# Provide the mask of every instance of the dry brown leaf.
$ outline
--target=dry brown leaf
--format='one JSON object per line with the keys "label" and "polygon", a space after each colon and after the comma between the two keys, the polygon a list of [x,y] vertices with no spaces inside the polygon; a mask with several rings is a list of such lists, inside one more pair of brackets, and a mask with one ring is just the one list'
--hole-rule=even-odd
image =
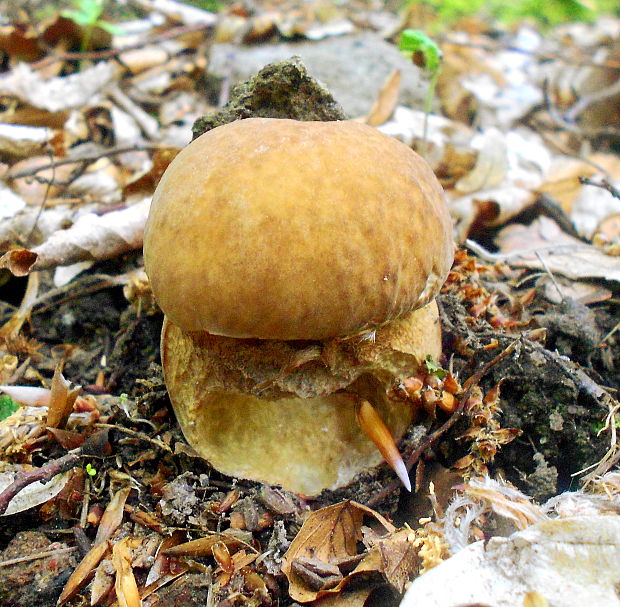
{"label": "dry brown leaf", "polygon": [[92,547],[74,571],[67,582],[57,602],[57,607],[61,607],[70,599],[77,594],[80,590],[90,579],[94,574],[95,569],[109,550],[110,546],[109,542],[105,541]]}
{"label": "dry brown leaf", "polygon": [[465,194],[498,187],[503,183],[507,176],[509,167],[506,136],[495,129],[490,129],[480,136],[478,144],[480,148],[474,169],[469,173],[457,181],[455,185],[456,189]]}
{"label": "dry brown leaf", "polygon": [[142,607],[142,602],[132,568],[132,555],[131,548],[135,546],[136,540],[130,537],[126,537],[114,544],[112,555],[112,561],[116,574],[115,587],[118,603],[120,607]]}
{"label": "dry brown leaf", "polygon": [[90,601],[91,607],[93,607],[105,599],[111,592],[114,587],[115,581],[111,561],[108,559],[103,559],[96,568],[95,574],[90,589],[91,599]]}
{"label": "dry brown leaf", "polygon": [[537,196],[528,189],[512,185],[508,185],[503,187],[480,191],[453,200],[449,203],[451,214],[456,220],[455,228],[457,241],[463,243],[474,227],[479,229],[501,225],[535,202]]}
{"label": "dry brown leaf", "polygon": [[381,556],[382,564],[380,569],[387,581],[400,593],[404,592],[406,585],[419,570],[421,564],[421,560],[418,554],[418,549],[411,540],[412,535],[411,530],[405,528],[380,539],[373,550],[377,550]]}
{"label": "dry brown leaf", "polygon": [[123,189],[123,198],[139,195],[149,195],[153,193],[164,172],[180,150],[179,148],[166,147],[156,150],[152,159],[152,168],[146,173],[135,180],[127,184]]}
{"label": "dry brown leaf", "polygon": [[100,521],[95,540],[95,545],[108,540],[120,525],[123,519],[125,503],[132,488],[123,488],[116,492],[108,504],[104,512]]}
{"label": "dry brown leaf", "polygon": [[[334,563],[357,555],[357,544],[362,538],[361,528],[365,516],[372,516],[383,525],[388,532],[392,532],[396,529],[379,514],[366,507],[351,501],[346,501],[321,509],[309,515],[283,558],[282,571],[289,581],[289,594],[295,600],[303,602],[311,602],[321,595],[320,590],[310,590],[299,575],[293,571],[293,562],[300,558],[314,559],[327,564]],[[333,591],[339,591],[341,583]]]}
{"label": "dry brown leaf", "polygon": [[50,398],[46,425],[51,428],[64,428],[71,413],[75,402],[80,391],[81,386],[69,390],[70,382],[64,379],[62,374],[60,365],[58,365],[55,370],[51,385]]}
{"label": "dry brown leaf", "polygon": [[607,255],[597,248],[564,233],[554,221],[545,216],[540,216],[528,226],[520,224],[514,224],[502,229],[496,240],[500,250],[502,259],[513,266],[537,269],[565,276],[571,279],[602,279],[620,281],[620,258]]}
{"label": "dry brown leaf", "polygon": [[401,74],[400,70],[394,70],[388,77],[382,87],[377,98],[367,116],[365,117],[364,122],[372,126],[378,126],[386,122],[393,113],[398,103],[398,97],[401,79]]}
{"label": "dry brown leaf", "polygon": [[332,594],[316,600],[311,603],[312,607],[364,607],[367,603],[368,599],[375,589],[373,586],[369,588],[363,588],[354,590],[350,592],[343,592],[336,594]]}
{"label": "dry brown leaf", "polygon": [[145,224],[150,204],[150,199],[145,199],[127,208],[102,215],[90,213],[79,218],[71,228],[55,232],[42,244],[30,250],[18,249],[10,251],[0,258],[0,267],[5,267],[18,277],[33,271],[68,265],[81,261],[110,259],[128,251],[140,248],[142,244]]}
{"label": "dry brown leaf", "polygon": [[104,88],[113,82],[117,74],[118,69],[113,62],[100,62],[93,66],[77,73],[64,77],[58,77],[47,80],[41,77],[40,73],[24,63],[19,64],[6,75],[0,78],[0,91],[13,95],[35,107],[54,112],[91,105]]}

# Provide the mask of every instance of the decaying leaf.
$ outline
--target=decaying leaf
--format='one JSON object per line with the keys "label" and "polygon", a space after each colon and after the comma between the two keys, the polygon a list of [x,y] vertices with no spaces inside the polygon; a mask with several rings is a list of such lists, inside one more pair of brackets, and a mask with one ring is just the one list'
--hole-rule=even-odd
{"label": "decaying leaf", "polygon": [[[313,601],[326,591],[320,588],[310,589],[306,582],[309,576],[303,577],[299,574],[300,566],[294,567],[295,562],[308,565],[307,558],[319,562],[311,566],[316,571],[319,567],[319,563],[323,563],[328,567],[357,555],[357,544],[362,538],[362,526],[365,515],[373,517],[390,533],[396,529],[379,514],[366,507],[351,501],[345,501],[338,504],[323,508],[309,515],[283,558],[282,570],[289,580],[289,593],[294,600],[305,602]],[[333,591],[338,591],[341,586],[340,582]],[[317,576],[322,577],[320,571]]]}
{"label": "decaying leaf", "polygon": [[123,488],[116,492],[106,508],[100,522],[95,540],[95,545],[108,540],[120,525],[122,521],[124,513],[124,506],[132,488]]}
{"label": "decaying leaf", "polygon": [[68,420],[81,388],[80,386],[70,389],[70,382],[65,380],[58,365],[53,376],[50,394],[50,400],[48,408],[47,426],[51,428],[63,429]]}
{"label": "decaying leaf", "polygon": [[61,607],[69,600],[79,592],[93,576],[99,563],[110,549],[110,544],[107,540],[98,544],[95,544],[85,556],[70,577],[61,593],[57,603],[57,607]]}
{"label": "decaying leaf", "polygon": [[242,547],[249,549],[251,551],[255,551],[251,546],[235,535],[234,531],[232,530],[226,532],[218,533],[163,549],[163,553],[168,556],[190,556],[195,557],[213,555],[213,547],[217,544],[221,544],[230,548],[238,549]]}
{"label": "decaying leaf", "polygon": [[[71,476],[69,472],[54,476],[50,481],[44,483],[40,481],[32,483],[25,487],[11,500],[7,509],[2,516],[12,515],[35,507],[45,503],[57,496],[67,483]],[[13,483],[18,475],[32,468],[29,466],[16,464],[3,466],[3,468],[0,472],[0,493],[2,492]]]}
{"label": "decaying leaf", "polygon": [[25,63],[20,63],[9,73],[0,79],[0,91],[12,94],[36,107],[55,112],[71,108],[77,108],[87,105],[92,105],[98,94],[107,86],[113,82],[117,69],[113,62],[100,62],[94,66],[69,76],[53,78],[46,80],[35,70]]}
{"label": "decaying leaf", "polygon": [[137,547],[141,541],[131,537],[126,537],[114,544],[112,552],[112,562],[116,573],[115,584],[115,589],[118,602],[120,607],[142,607],[142,602],[132,568],[132,554],[131,549]]}
{"label": "decaying leaf", "polygon": [[502,229],[496,240],[504,259],[514,266],[537,269],[565,276],[572,279],[604,279],[612,281],[620,281],[620,257],[607,255],[599,249],[583,242],[563,232],[553,220],[542,215],[528,226],[520,224],[514,224]]}
{"label": "decaying leaf", "polygon": [[70,229],[58,231],[51,235],[46,242],[30,250],[18,249],[10,251],[0,258],[0,267],[6,267],[18,277],[33,271],[72,264],[80,261],[93,259],[98,260],[108,259],[142,246],[144,227],[151,199],[145,199],[127,208],[101,215],[91,213],[81,216]]}
{"label": "decaying leaf", "polygon": [[401,78],[401,72],[398,70],[394,70],[387,79],[380,92],[370,111],[364,120],[368,124],[372,126],[378,126],[386,122],[393,113],[398,102],[398,97]]}

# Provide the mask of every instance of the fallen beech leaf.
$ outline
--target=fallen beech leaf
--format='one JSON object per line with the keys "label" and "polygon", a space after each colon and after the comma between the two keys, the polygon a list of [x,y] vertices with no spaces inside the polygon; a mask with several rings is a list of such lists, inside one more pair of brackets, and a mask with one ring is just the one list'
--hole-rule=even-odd
{"label": "fallen beech leaf", "polygon": [[[502,187],[480,191],[460,197],[449,202],[451,214],[457,220],[455,229],[458,242],[464,242],[474,226],[479,229],[502,225],[535,202],[536,198],[535,194],[529,190],[518,186],[510,185]],[[492,213],[488,212],[490,208],[494,209]]]}
{"label": "fallen beech leaf", "polygon": [[[311,602],[319,596],[320,590],[310,590],[299,575],[293,571],[293,561],[300,558],[315,559],[329,565],[357,554],[357,544],[362,538],[362,524],[365,516],[372,516],[384,526],[389,533],[396,529],[379,514],[366,507],[351,501],[345,501],[321,509],[309,515],[283,558],[282,570],[289,582],[289,594],[294,601]],[[342,584],[338,584],[334,591],[338,591]]]}
{"label": "fallen beech leaf", "polygon": [[400,593],[404,592],[406,585],[419,570],[422,561],[418,555],[419,550],[410,539],[411,533],[410,529],[404,528],[379,540],[374,548],[380,553],[382,562],[381,570],[386,580]]}
{"label": "fallen beech leaf", "polygon": [[114,62],[100,62],[92,67],[68,76],[53,78],[46,80],[35,70],[25,63],[18,64],[6,75],[0,78],[0,87],[4,94],[10,93],[36,107],[53,112],[67,109],[93,105],[99,93],[113,81],[118,69]]}
{"label": "fallen beech leaf", "polygon": [[312,602],[312,607],[365,607],[370,596],[376,588],[372,587],[370,588],[362,588],[349,592],[345,591],[338,594],[332,594],[316,600]]}
{"label": "fallen beech leaf", "polygon": [[458,180],[455,186],[457,190],[466,194],[481,190],[500,186],[504,181],[508,173],[508,154],[506,137],[496,129],[489,129],[488,131],[474,138],[472,145],[479,148],[479,153],[473,170],[465,176]]}
{"label": "fallen beech leaf", "polygon": [[388,77],[370,111],[363,121],[371,126],[378,126],[386,122],[394,112],[398,102],[398,96],[401,79],[401,74],[400,70],[394,70]]}
{"label": "fallen beech leaf", "polygon": [[74,571],[67,582],[57,602],[57,607],[62,607],[65,603],[79,592],[79,591],[90,579],[94,575],[95,569],[109,550],[110,546],[108,540],[92,547]]}
{"label": "fallen beech leaf", "polygon": [[[20,492],[12,498],[6,510],[2,516],[6,516],[15,514],[43,504],[56,497],[65,486],[71,477],[69,473],[55,475],[50,481],[43,483],[39,481],[32,483],[20,490]],[[19,474],[26,472],[32,468],[18,463],[11,466],[6,466],[0,474],[0,493],[2,492],[14,482]]]}
{"label": "fallen beech leaf", "polygon": [[100,260],[112,258],[128,251],[140,248],[142,244],[145,224],[150,204],[150,197],[125,209],[101,215],[90,213],[79,218],[71,228],[55,232],[42,244],[30,250],[21,249],[10,251],[0,258],[0,267],[5,267],[18,277],[34,271],[72,264],[84,260]]}
{"label": "fallen beech leaf", "polygon": [[609,281],[620,281],[620,258],[607,255],[597,248],[587,244],[563,232],[555,222],[546,216],[540,216],[528,226],[520,224],[513,224],[501,230],[496,239],[496,243],[499,247],[502,259],[513,266],[544,270],[573,279],[605,279]]}

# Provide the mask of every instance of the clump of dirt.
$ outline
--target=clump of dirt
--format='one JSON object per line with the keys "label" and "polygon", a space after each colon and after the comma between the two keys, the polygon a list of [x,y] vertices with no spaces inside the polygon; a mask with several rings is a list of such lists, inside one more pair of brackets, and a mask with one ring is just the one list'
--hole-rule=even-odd
{"label": "clump of dirt", "polygon": [[[54,605],[66,582],[78,563],[79,557],[77,550],[61,542],[52,542],[42,533],[34,531],[25,531],[17,533],[0,555],[0,560],[5,566],[0,568],[0,604],[6,607],[47,607]],[[14,564],[6,566],[5,562],[17,559]]]}

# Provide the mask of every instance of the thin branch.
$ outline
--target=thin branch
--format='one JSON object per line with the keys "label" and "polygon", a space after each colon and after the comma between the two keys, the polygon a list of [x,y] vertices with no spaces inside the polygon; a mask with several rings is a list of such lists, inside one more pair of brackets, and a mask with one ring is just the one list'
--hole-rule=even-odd
{"label": "thin branch", "polygon": [[67,554],[76,551],[78,547],[66,547],[44,552],[37,552],[33,554],[4,561],[0,561],[0,568],[22,563],[55,556],[62,554]]}
{"label": "thin branch", "polygon": [[50,462],[42,467],[18,474],[13,483],[0,493],[0,515],[5,513],[12,499],[26,487],[37,481],[49,481],[57,475],[71,470],[79,464],[82,454],[81,447],[71,451],[59,459]]}
{"label": "thin branch", "polygon": [[601,188],[607,191],[615,198],[620,200],[620,191],[615,187],[606,179],[599,182],[594,181],[588,178],[580,177],[579,182],[583,185],[588,185]]}
{"label": "thin branch", "polygon": [[56,160],[48,164],[25,170],[11,174],[10,177],[13,180],[26,177],[31,177],[42,171],[44,171],[68,164],[86,163],[95,162],[104,157],[112,156],[126,153],[144,151],[154,151],[166,147],[159,144],[146,144],[117,148],[112,148],[100,151],[96,154],[85,155],[73,158],[68,158],[60,160]]}

